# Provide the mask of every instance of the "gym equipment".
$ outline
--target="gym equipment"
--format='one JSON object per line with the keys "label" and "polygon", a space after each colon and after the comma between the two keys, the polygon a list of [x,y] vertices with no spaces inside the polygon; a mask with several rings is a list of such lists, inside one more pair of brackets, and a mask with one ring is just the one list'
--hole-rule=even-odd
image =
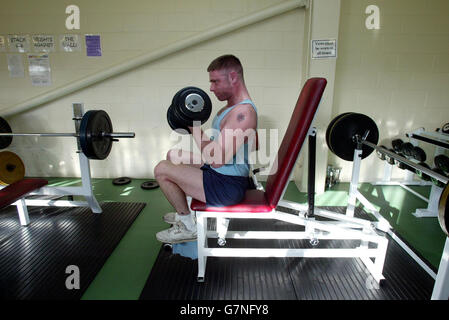
{"label": "gym equipment", "polygon": [[[375,222],[355,218],[314,207],[313,197],[314,193],[314,178],[316,151],[316,129],[311,126],[326,84],[326,80],[322,78],[311,78],[305,83],[297,102],[277,155],[278,170],[271,172],[268,177],[265,190],[252,189],[247,191],[242,202],[236,205],[223,207],[209,207],[204,203],[193,199],[190,208],[196,212],[198,239],[198,281],[204,281],[206,264],[208,256],[235,257],[303,257],[307,258],[318,257],[340,258],[345,257],[359,257],[363,262],[375,280],[379,282],[383,279],[382,272],[388,240],[375,231]],[[281,249],[277,248],[233,247],[221,247],[227,238],[240,239],[308,239],[311,246],[316,246],[321,239],[354,239],[361,240],[361,246],[357,248],[295,248]],[[297,158],[306,138],[309,138],[309,159],[308,204],[304,205],[281,199]],[[304,226],[304,231],[247,231],[247,229],[239,231],[228,231],[229,219],[266,219],[281,220],[294,224]],[[208,230],[207,218],[214,218],[216,222],[216,232]],[[277,206],[295,210],[298,214],[290,214],[276,210]],[[217,238],[218,247],[210,248],[208,238]],[[315,216],[325,217],[327,221],[316,220]],[[334,136],[331,128],[328,135],[331,141]],[[369,241],[375,246],[368,246]]]}
{"label": "gym equipment", "polygon": [[129,184],[131,181],[132,180],[128,177],[120,177],[115,179],[111,182],[115,185],[121,185],[119,186]]}
{"label": "gym equipment", "polygon": [[396,139],[392,141],[392,146],[394,151],[396,152],[400,152],[401,150],[401,149],[403,142],[401,139]]}
{"label": "gym equipment", "polygon": [[[385,154],[380,152],[376,151],[376,155],[377,155],[379,159],[383,161],[386,160]],[[380,148],[387,148],[383,145],[381,145]]]}
{"label": "gym equipment", "polygon": [[118,141],[117,138],[135,138],[135,132],[113,132],[111,119],[104,110],[90,110],[83,115],[82,118],[76,118],[73,120],[80,120],[79,128],[79,132],[75,133],[13,133],[5,119],[0,118],[0,147],[7,148],[12,141],[12,137],[17,136],[29,136],[52,137],[77,137],[83,153],[90,159],[103,160],[109,155],[112,147],[113,141]]}
{"label": "gym equipment", "polygon": [[150,181],[146,181],[141,184],[141,188],[145,190],[149,190],[154,189],[159,187],[159,184],[154,180],[148,180]]}
{"label": "gym equipment", "polygon": [[[333,151],[336,155],[342,159],[350,161],[354,160],[354,152],[359,146],[362,150],[361,160],[375,150],[409,166],[426,174],[446,184],[448,183],[449,178],[425,167],[420,166],[416,163],[404,157],[376,145],[378,140],[379,134],[377,126],[374,121],[365,115],[357,113],[348,113],[340,118],[334,123],[330,132],[329,141],[330,144],[329,149]],[[352,157],[348,156],[352,153]]]}
{"label": "gym equipment", "polygon": [[24,178],[25,174],[25,167],[22,161],[18,155],[12,152],[8,151],[2,151],[0,154],[0,185],[8,185],[20,180]]}
{"label": "gym equipment", "polygon": [[[337,156],[348,161],[348,155],[352,152],[354,153],[353,158],[355,162],[356,158],[356,151],[360,150],[362,154],[366,151],[362,147],[368,147],[381,153],[385,154],[406,166],[415,170],[419,171],[421,175],[425,174],[431,178],[433,183],[440,187],[448,184],[449,180],[442,171],[436,171],[420,165],[401,156],[378,146],[372,141],[377,141],[378,137],[378,130],[373,120],[368,121],[366,115],[355,113],[349,113],[338,119],[333,125],[334,130],[330,130],[329,142],[333,145],[330,148]],[[449,218],[449,211],[440,214]],[[364,155],[359,154],[362,160]]]}
{"label": "gym equipment", "polygon": [[447,155],[439,154],[441,155],[437,155],[434,159],[434,163],[436,167],[444,172],[444,173],[449,174],[449,157],[445,156]]}
{"label": "gym equipment", "polygon": [[[444,191],[439,196],[438,219],[444,233],[449,236],[447,222],[449,219],[449,209],[447,204],[449,192],[448,185],[449,178],[386,149],[379,147],[367,138],[374,133],[374,137],[378,135],[377,127],[373,128],[373,126],[363,127],[366,122],[366,116],[359,116],[359,114],[347,114],[334,123],[333,127],[340,128],[341,132],[335,132],[329,137],[329,141],[333,144],[331,150],[338,151],[338,153],[333,152],[342,159],[346,159],[350,148],[354,152],[352,176],[346,215],[353,216],[354,209],[357,203],[356,200],[359,200],[365,208],[379,220],[378,230],[382,225],[385,227],[383,231],[387,232],[396,242],[408,252],[411,257],[421,265],[423,269],[436,279],[432,295],[432,299],[440,299],[447,300],[449,291],[449,261],[447,257],[449,254],[449,237],[447,237],[445,246],[439,268],[438,274],[435,274],[403,241],[392,232],[392,228],[389,223],[377,210],[358,190],[360,168],[363,150],[363,147],[369,147],[405,164],[420,172],[429,176],[429,177],[437,180],[445,185]],[[341,126],[338,127],[338,121],[344,121],[348,124],[348,128]],[[342,138],[339,142],[332,136]],[[335,144],[343,145],[336,148]],[[350,124],[348,119],[355,122]],[[436,185],[432,190],[436,190]]]}
{"label": "gym equipment", "polygon": [[190,133],[188,127],[194,125],[194,122],[199,122],[203,125],[208,119],[212,111],[212,104],[210,99],[206,92],[199,88],[195,87],[185,87],[177,92],[174,96],[171,104],[167,111],[167,120],[169,125],[172,129],[181,133],[185,133],[184,130]]}
{"label": "gym equipment", "polygon": [[[133,137],[135,133],[113,133],[109,118],[105,112],[95,110],[84,113],[84,105],[81,103],[72,103],[73,117],[75,128],[75,133],[70,133],[60,134],[56,133],[34,134],[0,134],[0,138],[15,136],[13,135],[50,136],[69,136],[77,138],[78,146],[78,154],[81,176],[81,186],[47,186],[47,181],[34,181],[37,179],[23,179],[13,183],[21,188],[12,187],[12,184],[6,187],[0,186],[2,193],[2,205],[13,204],[17,206],[22,226],[27,226],[29,222],[27,206],[85,207],[89,207],[93,213],[101,213],[103,211],[95,197],[92,186],[89,159],[82,148],[81,143],[82,139],[90,149],[86,153],[91,152],[95,159],[100,159],[107,155],[110,150],[111,141],[118,137]],[[48,199],[48,196],[70,197],[69,200],[53,199]],[[25,198],[24,190],[28,193],[25,195],[40,196],[46,196],[43,198]],[[72,196],[78,196],[83,197],[86,201],[74,201]]]}
{"label": "gym equipment", "polygon": [[411,153],[411,156],[415,159],[420,162],[425,162],[427,158],[425,151],[421,148],[417,146],[414,146]]}
{"label": "gym equipment", "polygon": [[444,124],[442,128],[442,132],[446,134],[449,134],[449,123],[445,123],[447,124]]}

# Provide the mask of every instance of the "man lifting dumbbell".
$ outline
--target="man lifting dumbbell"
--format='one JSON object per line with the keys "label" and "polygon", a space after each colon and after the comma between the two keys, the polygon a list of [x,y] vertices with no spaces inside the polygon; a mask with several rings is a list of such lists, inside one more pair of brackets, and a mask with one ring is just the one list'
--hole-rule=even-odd
{"label": "man lifting dumbbell", "polygon": [[232,55],[223,55],[212,61],[207,69],[209,73],[210,89],[215,95],[219,101],[227,101],[226,106],[219,110],[212,123],[213,133],[209,138],[199,126],[187,126],[201,152],[201,156],[189,152],[178,150],[170,150],[167,154],[167,159],[162,161],[155,167],[154,174],[166,198],[174,208],[175,212],[166,214],[163,219],[173,226],[156,234],[158,240],[165,243],[179,243],[196,239],[196,222],[190,211],[186,198],[188,196],[203,202],[210,206],[227,206],[239,203],[243,198],[249,186],[249,165],[248,158],[257,125],[257,110],[250,97],[244,81],[242,66],[238,58]]}

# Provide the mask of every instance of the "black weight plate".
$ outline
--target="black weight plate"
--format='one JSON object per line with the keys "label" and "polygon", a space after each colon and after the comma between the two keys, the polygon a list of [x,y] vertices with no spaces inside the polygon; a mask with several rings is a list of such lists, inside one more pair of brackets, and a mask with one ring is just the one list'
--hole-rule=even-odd
{"label": "black weight plate", "polygon": [[439,223],[444,233],[448,236],[449,236],[449,203],[448,199],[449,195],[449,183],[448,185],[447,183],[442,192],[439,200],[438,211],[438,217]]}
{"label": "black weight plate", "polygon": [[181,123],[182,122],[178,119],[176,117],[173,111],[173,107],[171,106],[170,106],[167,111],[167,121],[172,130],[173,130],[180,134],[189,134],[190,132],[187,126]]}
{"label": "black weight plate", "polygon": [[329,141],[330,128],[332,127],[335,122],[343,116],[352,112],[347,112],[336,116],[329,124],[326,131],[326,141],[327,145],[332,152],[334,151],[331,148]]}
{"label": "black weight plate", "polygon": [[[0,117],[0,133],[10,133],[12,132],[11,128],[8,123],[4,118]],[[0,136],[0,149],[2,149],[6,148],[11,144],[13,137],[14,136]]]}
{"label": "black weight plate", "polygon": [[412,154],[414,147],[410,142],[405,142],[407,143],[403,143],[400,149],[401,149],[400,152],[401,152],[406,156],[412,156]]}
{"label": "black weight plate", "polygon": [[443,172],[448,173],[449,173],[449,157],[446,156],[441,154],[442,155],[437,155],[434,159],[434,163],[436,167],[442,170]]}
{"label": "black weight plate", "polygon": [[[206,92],[199,88],[195,87],[187,87],[182,89],[175,95],[176,99],[174,99],[173,104],[174,107],[178,113],[182,114],[182,118],[190,119],[192,120],[201,121],[201,125],[206,122],[210,116],[212,109],[212,104],[210,99]],[[188,108],[186,102],[186,98],[191,94],[195,94],[202,98],[203,102],[202,101],[203,107],[198,111],[193,111]],[[195,102],[200,104],[200,100],[193,99],[190,105],[193,106]]]}
{"label": "black weight plate", "polygon": [[141,188],[145,190],[149,190],[154,189],[159,187],[159,185],[156,181],[152,180],[148,180],[150,181],[146,181],[141,184]]}
{"label": "black weight plate", "polygon": [[132,180],[128,177],[120,177],[115,179],[114,179],[112,183],[115,185],[125,185],[130,183],[131,181]]}
{"label": "black weight plate", "polygon": [[[354,151],[357,146],[352,137],[356,135],[364,136],[367,130],[369,131],[366,141],[377,144],[379,137],[378,129],[376,123],[366,115],[357,113],[348,113],[336,121],[330,129],[329,136],[329,143],[331,147],[330,149],[340,158],[348,161],[352,161],[354,156]],[[362,149],[361,159],[363,159],[370,155],[374,150],[374,149],[363,144]]]}
{"label": "black weight plate", "polygon": [[395,152],[401,152],[401,148],[403,144],[403,141],[400,139],[395,139],[393,140],[392,141],[392,146]]}
{"label": "black weight plate", "polygon": [[421,162],[425,162],[426,160],[426,154],[424,150],[422,148],[418,147],[414,147],[412,153],[412,157],[418,161]]}
{"label": "black weight plate", "polygon": [[104,160],[108,156],[111,150],[113,142],[111,137],[102,136],[102,133],[112,133],[113,131],[111,120],[106,112],[102,110],[90,110],[83,115],[80,126],[80,143],[83,153],[90,159]]}

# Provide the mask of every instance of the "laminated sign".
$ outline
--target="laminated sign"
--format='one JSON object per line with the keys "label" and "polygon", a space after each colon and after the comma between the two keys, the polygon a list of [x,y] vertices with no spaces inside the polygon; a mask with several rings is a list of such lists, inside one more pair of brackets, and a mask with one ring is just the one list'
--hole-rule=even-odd
{"label": "laminated sign", "polygon": [[312,40],[312,59],[334,58],[338,57],[337,56],[337,47],[336,40],[334,39],[332,40]]}
{"label": "laminated sign", "polygon": [[75,34],[68,34],[66,35],[61,35],[60,38],[60,47],[62,51],[67,52],[72,52],[81,51],[81,44],[79,35]]}
{"label": "laminated sign", "polygon": [[29,72],[33,86],[51,86],[51,78],[50,69],[49,58],[48,54],[37,54],[35,55],[28,55],[29,65]]}

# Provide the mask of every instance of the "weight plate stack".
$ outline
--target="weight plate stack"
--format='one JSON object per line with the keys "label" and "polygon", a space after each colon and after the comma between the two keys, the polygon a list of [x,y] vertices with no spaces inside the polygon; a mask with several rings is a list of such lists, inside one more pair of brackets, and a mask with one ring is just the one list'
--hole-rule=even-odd
{"label": "weight plate stack", "polygon": [[103,160],[108,156],[112,148],[113,142],[111,136],[103,136],[104,133],[108,134],[113,133],[112,122],[107,113],[102,110],[90,110],[83,115],[80,126],[80,144],[83,152],[87,158],[97,160]]}

